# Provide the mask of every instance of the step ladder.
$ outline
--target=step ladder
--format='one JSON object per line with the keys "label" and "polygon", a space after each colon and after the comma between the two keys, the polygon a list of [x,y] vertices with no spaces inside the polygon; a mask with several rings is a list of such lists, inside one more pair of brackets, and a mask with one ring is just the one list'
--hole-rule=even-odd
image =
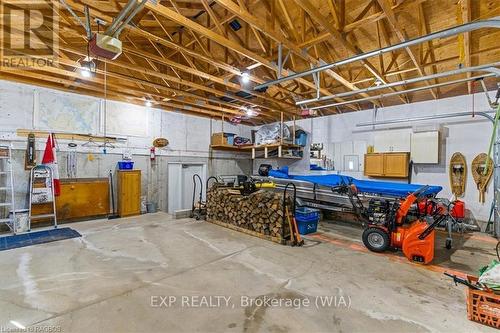
{"label": "step ladder", "polygon": [[[28,230],[30,231],[33,220],[48,219],[52,219],[54,223],[54,228],[57,228],[56,204],[55,200],[54,185],[53,172],[51,167],[44,165],[37,165],[31,169],[29,199],[29,219]],[[33,214],[33,206],[45,205],[52,204],[52,212],[44,214]]]}
{"label": "step ladder", "polygon": [[14,181],[12,163],[12,148],[11,144],[6,145],[4,144],[0,144],[0,224],[6,224],[15,236],[17,229],[17,221],[15,212]]}

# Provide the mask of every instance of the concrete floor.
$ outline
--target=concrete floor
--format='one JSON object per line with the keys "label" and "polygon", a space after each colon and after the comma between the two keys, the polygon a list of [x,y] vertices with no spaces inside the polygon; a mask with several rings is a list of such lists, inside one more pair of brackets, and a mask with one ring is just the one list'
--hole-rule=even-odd
{"label": "concrete floor", "polygon": [[[353,332],[485,332],[494,330],[467,320],[463,286],[455,287],[451,281],[442,275],[443,267],[472,272],[492,259],[494,243],[479,236],[465,238],[460,242],[465,249],[449,252],[443,256],[439,248],[437,264],[427,267],[411,264],[398,254],[378,255],[365,251],[359,241],[359,229],[335,224],[323,224],[321,232],[310,237],[305,248],[286,247],[210,224],[189,219],[173,220],[163,212],[139,217],[109,221],[99,220],[67,225],[81,232],[84,237],[36,246],[0,252],[0,329],[33,326],[53,329],[57,332]],[[283,303],[258,306],[272,298]],[[166,296],[173,296],[169,307]]]}

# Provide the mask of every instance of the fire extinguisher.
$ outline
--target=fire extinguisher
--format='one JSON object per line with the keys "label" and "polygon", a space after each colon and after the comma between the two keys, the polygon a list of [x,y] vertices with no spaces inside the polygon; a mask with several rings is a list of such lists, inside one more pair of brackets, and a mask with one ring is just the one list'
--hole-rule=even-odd
{"label": "fire extinguisher", "polygon": [[155,148],[156,147],[151,147],[150,150],[150,160],[153,161],[154,161],[156,157]]}

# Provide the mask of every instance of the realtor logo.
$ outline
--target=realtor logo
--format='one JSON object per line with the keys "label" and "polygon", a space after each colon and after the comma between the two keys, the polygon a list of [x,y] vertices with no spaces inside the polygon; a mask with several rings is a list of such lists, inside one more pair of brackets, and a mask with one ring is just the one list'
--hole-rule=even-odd
{"label": "realtor logo", "polygon": [[42,67],[54,67],[57,61],[58,53],[59,13],[58,1],[44,0],[0,0],[0,21],[1,25],[0,36],[1,43],[0,48],[0,68],[4,70],[13,69],[23,70],[38,69]]}

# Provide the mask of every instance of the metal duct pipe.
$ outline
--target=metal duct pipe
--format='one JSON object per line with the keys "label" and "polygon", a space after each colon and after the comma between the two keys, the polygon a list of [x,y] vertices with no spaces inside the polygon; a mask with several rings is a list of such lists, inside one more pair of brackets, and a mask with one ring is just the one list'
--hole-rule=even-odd
{"label": "metal duct pipe", "polygon": [[484,117],[493,123],[494,119],[490,114],[496,113],[492,111],[480,111],[478,112],[463,112],[444,114],[438,115],[417,117],[413,118],[397,119],[391,120],[370,122],[357,124],[356,127],[364,127],[369,126],[384,125],[410,122],[417,121],[433,120],[438,119],[459,117],[466,116],[476,115]]}
{"label": "metal duct pipe", "polygon": [[64,0],[59,0],[70,13],[84,28],[86,32],[87,36],[91,36],[91,32],[87,26],[85,24],[80,18],[72,9]]}
{"label": "metal duct pipe", "polygon": [[137,15],[139,11],[143,9],[145,5],[148,0],[142,0],[142,2],[134,9],[130,15],[117,29],[113,35],[114,38],[118,38],[123,29],[128,25],[133,18]]}
{"label": "metal duct pipe", "polygon": [[86,5],[85,4],[84,11],[85,11],[86,25],[87,39],[90,40],[92,39],[91,22],[90,11],[88,6]]}
{"label": "metal duct pipe", "polygon": [[134,7],[138,4],[136,0],[129,0],[125,7],[124,7],[106,30],[104,33],[105,35],[112,36],[119,24],[132,9]]}
{"label": "metal duct pipe", "polygon": [[406,93],[414,92],[428,89],[438,87],[454,84],[466,82],[481,79],[488,77],[497,76],[493,73],[489,74],[461,79],[452,81],[415,88],[383,94],[375,96],[370,96],[362,98],[341,102],[324,105],[318,106],[309,109],[312,110],[316,110],[331,107],[343,105],[365,101],[398,95]]}
{"label": "metal duct pipe", "polygon": [[337,62],[324,65],[302,72],[294,74],[258,85],[254,87],[255,90],[262,89],[266,87],[313,74],[314,73],[322,71],[371,57],[400,49],[429,41],[439,38],[444,38],[472,31],[483,28],[500,28],[500,17],[496,17],[490,19],[471,22],[451,28],[443,30],[420,37],[416,38],[394,45],[357,55],[351,57]]}
{"label": "metal duct pipe", "polygon": [[319,98],[310,99],[296,102],[296,105],[301,105],[313,102],[318,102],[332,99],[345,97],[358,94],[365,93],[382,89],[389,88],[401,85],[410,84],[428,80],[433,79],[441,78],[445,77],[469,72],[480,71],[484,70],[489,72],[488,68],[498,66],[500,66],[500,62],[496,62],[494,63],[458,69],[446,72],[424,76],[411,79],[404,80],[383,85],[371,87],[363,89],[355,90]]}

